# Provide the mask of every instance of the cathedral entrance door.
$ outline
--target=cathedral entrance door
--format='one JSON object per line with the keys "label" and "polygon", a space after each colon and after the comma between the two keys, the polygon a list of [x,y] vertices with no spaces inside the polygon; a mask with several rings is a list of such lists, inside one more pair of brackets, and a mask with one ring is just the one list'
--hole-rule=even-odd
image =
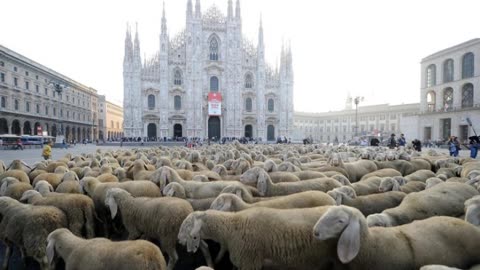
{"label": "cathedral entrance door", "polygon": [[267,140],[270,141],[275,141],[275,129],[273,125],[268,125],[267,130]]}
{"label": "cathedral entrance door", "polygon": [[174,136],[175,138],[182,137],[182,125],[180,124],[175,124],[174,127]]}
{"label": "cathedral entrance door", "polygon": [[247,125],[246,124],[245,129],[244,137],[251,138],[253,137],[253,130],[252,125]]}
{"label": "cathedral entrance door", "polygon": [[208,136],[211,140],[214,136],[216,140],[220,139],[221,133],[221,126],[219,117],[215,117],[217,116],[213,117],[210,117],[208,121]]}
{"label": "cathedral entrance door", "polygon": [[148,123],[147,131],[147,135],[149,140],[154,140],[157,136],[157,131],[156,124],[150,123],[149,125]]}

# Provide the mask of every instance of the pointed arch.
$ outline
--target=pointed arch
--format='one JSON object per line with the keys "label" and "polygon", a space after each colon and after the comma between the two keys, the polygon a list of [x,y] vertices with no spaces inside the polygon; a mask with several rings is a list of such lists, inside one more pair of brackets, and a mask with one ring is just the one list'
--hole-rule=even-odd
{"label": "pointed arch", "polygon": [[247,73],[245,76],[245,88],[248,89],[249,89],[253,88],[253,77],[251,73]]}
{"label": "pointed arch", "polygon": [[149,110],[153,110],[155,107],[155,96],[151,94],[149,95],[148,96],[148,106]]}
{"label": "pointed arch", "polygon": [[220,57],[219,49],[220,47],[220,40],[218,36],[214,34],[209,38],[209,43],[208,41],[209,47],[209,60],[214,61],[218,61]]}
{"label": "pointed arch", "polygon": [[251,112],[252,110],[252,100],[249,96],[247,99],[246,97],[246,102],[245,107],[247,112]]}
{"label": "pointed arch", "polygon": [[176,70],[175,68],[174,75],[174,85],[179,86],[181,86],[183,82],[183,78],[181,70],[177,68]]}

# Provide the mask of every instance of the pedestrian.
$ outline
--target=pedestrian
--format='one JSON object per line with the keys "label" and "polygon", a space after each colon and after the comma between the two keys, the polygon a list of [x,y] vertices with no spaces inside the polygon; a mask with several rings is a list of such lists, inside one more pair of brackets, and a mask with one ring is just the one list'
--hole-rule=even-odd
{"label": "pedestrian", "polygon": [[16,150],[21,149],[22,151],[24,150],[23,145],[21,139],[17,139],[16,144]]}
{"label": "pedestrian", "polygon": [[379,146],[380,141],[379,140],[377,137],[373,137],[370,142],[370,145],[373,146]]}
{"label": "pedestrian", "polygon": [[406,140],[404,136],[404,134],[401,134],[399,139],[398,140],[398,146],[403,146],[403,148],[406,144]]}
{"label": "pedestrian", "polygon": [[460,147],[460,145],[456,137],[452,135],[447,143],[449,148],[450,156],[457,157],[459,153]]}
{"label": "pedestrian", "polygon": [[416,139],[412,141],[412,143],[413,147],[416,151],[421,152],[421,148],[422,144],[420,141],[421,140]]}
{"label": "pedestrian", "polygon": [[63,149],[67,149],[67,147],[65,139],[63,139],[62,142],[62,147]]}
{"label": "pedestrian", "polygon": [[470,147],[470,157],[475,159],[477,156],[478,150],[480,147],[480,138],[477,136],[471,136],[470,138],[469,136],[470,143],[469,141]]}
{"label": "pedestrian", "polygon": [[393,149],[397,147],[397,143],[395,139],[395,134],[392,133],[390,138],[389,141],[388,147],[391,149]]}
{"label": "pedestrian", "polygon": [[120,142],[120,147],[123,147],[123,138]]}
{"label": "pedestrian", "polygon": [[52,142],[50,140],[44,147],[42,153],[42,157],[46,160],[51,159],[51,150],[52,152],[51,146]]}

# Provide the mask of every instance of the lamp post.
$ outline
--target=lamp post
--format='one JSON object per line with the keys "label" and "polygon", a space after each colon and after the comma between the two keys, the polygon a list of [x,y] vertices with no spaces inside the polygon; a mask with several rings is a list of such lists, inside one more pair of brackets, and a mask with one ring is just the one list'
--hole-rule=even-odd
{"label": "lamp post", "polygon": [[358,105],[362,100],[363,102],[364,98],[359,96],[358,96],[354,98],[355,110],[356,125],[355,126],[355,137],[358,137]]}
{"label": "lamp post", "polygon": [[57,93],[58,99],[58,104],[57,121],[58,127],[56,130],[56,142],[58,143],[62,143],[63,138],[64,140],[64,135],[62,119],[63,115],[61,113],[61,99],[63,91],[67,89],[69,87],[65,84],[63,84],[59,82],[50,81],[47,85],[53,86],[54,91]]}

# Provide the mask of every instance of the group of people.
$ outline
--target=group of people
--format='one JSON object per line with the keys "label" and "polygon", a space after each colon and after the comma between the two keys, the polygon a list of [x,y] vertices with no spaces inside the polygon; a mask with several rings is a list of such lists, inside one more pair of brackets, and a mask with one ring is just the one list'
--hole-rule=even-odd
{"label": "group of people", "polygon": [[[459,141],[457,136],[451,135],[447,143],[450,154],[450,156],[457,157],[459,154],[460,149],[461,151],[461,145]],[[474,136],[469,137],[469,145],[463,145],[466,147],[470,150],[470,157],[472,158],[476,158],[478,153],[478,149],[480,148],[480,138],[476,135]]]}
{"label": "group of people", "polygon": [[[404,135],[405,134],[401,134],[399,139],[397,140],[395,139],[396,135],[392,133],[389,141],[388,146],[391,149],[398,147],[405,147],[407,143],[406,139]],[[421,140],[415,139],[411,142],[412,144],[412,146],[416,151],[421,152],[422,146]]]}

